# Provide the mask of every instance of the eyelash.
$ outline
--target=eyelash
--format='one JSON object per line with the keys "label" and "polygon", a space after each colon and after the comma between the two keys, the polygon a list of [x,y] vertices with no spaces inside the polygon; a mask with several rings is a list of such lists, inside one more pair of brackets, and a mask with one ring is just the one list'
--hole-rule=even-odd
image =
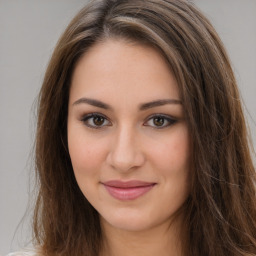
{"label": "eyelash", "polygon": [[91,113],[86,115],[80,120],[88,127],[94,129],[99,129],[105,126],[110,126],[109,124],[107,125],[103,125],[99,126],[95,125],[95,122],[94,125],[89,123],[89,121],[94,119],[96,118],[100,118],[104,119],[104,124],[106,120],[110,123],[110,122],[104,115],[97,113]]}
{"label": "eyelash", "polygon": [[[163,129],[172,125],[176,123],[177,121],[178,120],[174,118],[167,115],[161,114],[155,114],[150,116],[149,116],[146,121],[146,122],[143,123],[143,126],[147,126],[151,127],[155,129]],[[98,113],[91,113],[86,115],[80,120],[88,127],[94,129],[99,129],[106,126],[111,126],[111,123],[105,115]],[[155,122],[154,121],[155,118],[162,119],[162,121],[164,121],[162,126],[153,125],[145,124],[151,121]],[[89,123],[89,121],[95,122],[95,118],[101,118],[101,121],[104,123],[100,125],[92,124]],[[107,123],[108,124],[104,124],[106,121]]]}
{"label": "eyelash", "polygon": [[176,123],[177,121],[178,120],[170,116],[162,114],[155,114],[148,117],[146,122],[148,123],[149,121],[153,121],[153,123],[155,118],[164,120],[164,124],[163,126],[159,126],[147,125],[145,123],[142,125],[147,126],[149,126],[156,129],[163,129],[168,127]]}

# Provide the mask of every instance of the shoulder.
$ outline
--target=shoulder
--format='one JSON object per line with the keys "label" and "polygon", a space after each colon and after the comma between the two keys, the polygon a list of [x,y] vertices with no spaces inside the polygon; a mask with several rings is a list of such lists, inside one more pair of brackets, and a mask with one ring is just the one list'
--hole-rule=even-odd
{"label": "shoulder", "polygon": [[10,253],[7,255],[5,256],[40,256],[38,250],[34,249],[23,249],[23,250],[15,252]]}

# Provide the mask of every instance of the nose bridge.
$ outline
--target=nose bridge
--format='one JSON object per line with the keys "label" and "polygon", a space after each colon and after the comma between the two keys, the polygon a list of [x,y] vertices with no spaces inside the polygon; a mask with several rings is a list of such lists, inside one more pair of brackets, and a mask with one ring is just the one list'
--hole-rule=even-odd
{"label": "nose bridge", "polygon": [[109,155],[109,163],[116,169],[120,171],[125,171],[129,170],[134,167],[138,167],[143,164],[144,159],[143,154],[139,146],[138,145],[138,137],[139,135],[135,128],[129,125],[122,124],[117,130],[113,138],[113,140],[111,148]]}

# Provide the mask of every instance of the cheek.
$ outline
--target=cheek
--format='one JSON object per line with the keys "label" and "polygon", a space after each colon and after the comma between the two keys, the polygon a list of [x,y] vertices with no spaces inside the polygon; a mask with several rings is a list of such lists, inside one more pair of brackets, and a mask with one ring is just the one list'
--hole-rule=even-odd
{"label": "cheek", "polygon": [[72,129],[68,135],[68,142],[69,152],[74,171],[75,175],[81,175],[86,176],[95,173],[99,168],[105,157],[105,150],[101,140],[94,140],[88,136],[78,136],[79,132],[72,132]]}
{"label": "cheek", "polygon": [[151,155],[154,156],[154,162],[158,165],[160,169],[165,170],[168,174],[170,170],[175,171],[186,171],[189,169],[190,157],[190,149],[189,142],[188,133],[186,129],[181,129],[174,133],[170,136],[166,136],[164,140],[158,142],[160,143],[155,143],[154,147],[151,147],[152,151]]}

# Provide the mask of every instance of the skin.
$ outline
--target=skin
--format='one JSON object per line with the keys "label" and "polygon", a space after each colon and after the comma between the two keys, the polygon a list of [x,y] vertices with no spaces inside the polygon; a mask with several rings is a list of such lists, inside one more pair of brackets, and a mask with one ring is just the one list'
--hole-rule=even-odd
{"label": "skin", "polygon": [[[188,197],[190,190],[190,150],[188,130],[179,93],[178,85],[166,62],[157,50],[147,46],[115,39],[108,39],[92,46],[79,61],[74,71],[71,83],[68,116],[68,145],[75,176],[82,193],[99,213],[103,230],[104,244],[101,255],[149,255],[176,255],[180,255],[182,215],[175,216]],[[124,181],[135,180],[150,182],[155,184],[147,193],[133,200],[119,200],[110,195],[102,183],[111,180],[120,180]],[[140,105],[159,100],[172,100],[160,106],[149,106],[142,109]],[[96,100],[108,105],[108,109],[97,106],[83,98]],[[91,113],[98,113],[96,117],[90,117]],[[159,114],[165,116],[159,118]]]}

